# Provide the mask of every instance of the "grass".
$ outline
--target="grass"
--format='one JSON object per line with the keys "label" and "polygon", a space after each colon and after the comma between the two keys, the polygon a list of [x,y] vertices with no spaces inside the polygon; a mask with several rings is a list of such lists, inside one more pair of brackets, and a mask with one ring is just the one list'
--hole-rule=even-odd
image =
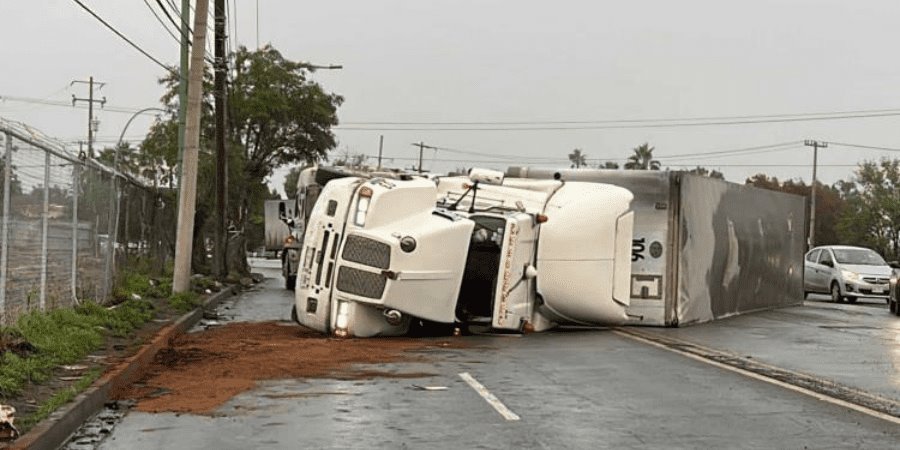
{"label": "grass", "polygon": [[71,309],[59,309],[46,312],[32,312],[21,316],[14,326],[3,331],[7,334],[21,337],[33,346],[35,352],[22,356],[7,350],[0,358],[0,396],[18,395],[27,383],[40,383],[49,379],[57,366],[78,361],[102,345],[105,335],[126,336],[149,320],[153,315],[153,305],[145,300],[128,300],[111,309],[89,302]]}
{"label": "grass", "polygon": [[[12,397],[22,393],[29,383],[39,384],[49,380],[60,365],[75,363],[102,346],[108,336],[126,337],[154,317],[154,306],[148,298],[165,299],[171,308],[179,312],[187,312],[201,305],[202,297],[195,292],[172,294],[172,275],[151,277],[146,274],[153,272],[146,261],[136,261],[131,270],[123,273],[113,293],[116,303],[112,308],[88,301],[73,308],[28,313],[20,317],[13,326],[0,327],[0,344],[25,343],[8,349],[0,345],[0,399]],[[38,410],[19,421],[22,431],[29,429],[90,386],[102,374],[102,369],[96,368],[87,372],[75,383],[58,392],[41,404]],[[193,279],[194,288],[205,289],[215,285],[214,279]]]}
{"label": "grass", "polygon": [[101,375],[102,369],[96,368],[87,372],[74,384],[56,393],[44,403],[33,413],[23,418],[20,422],[20,427],[24,430],[29,429],[46,418],[57,409],[63,405],[69,402],[86,389]]}
{"label": "grass", "polygon": [[184,313],[190,311],[199,306],[200,306],[202,299],[200,295],[191,291],[177,293],[170,296],[168,301],[170,306],[177,311]]}

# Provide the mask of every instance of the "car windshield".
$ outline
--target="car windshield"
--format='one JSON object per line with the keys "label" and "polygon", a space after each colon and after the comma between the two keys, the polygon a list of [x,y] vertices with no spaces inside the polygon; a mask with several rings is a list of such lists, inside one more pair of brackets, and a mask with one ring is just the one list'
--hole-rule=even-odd
{"label": "car windshield", "polygon": [[845,264],[870,265],[886,265],[886,263],[882,257],[874,251],[866,249],[834,249],[835,259],[839,262]]}

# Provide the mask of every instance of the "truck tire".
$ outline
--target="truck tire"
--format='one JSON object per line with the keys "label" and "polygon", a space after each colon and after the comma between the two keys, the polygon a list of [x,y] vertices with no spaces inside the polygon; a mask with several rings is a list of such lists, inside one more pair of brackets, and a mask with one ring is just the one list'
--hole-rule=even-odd
{"label": "truck tire", "polygon": [[285,279],[285,288],[292,291],[295,289],[296,281],[296,275],[292,275],[290,276],[286,276]]}
{"label": "truck tire", "polygon": [[293,321],[299,325],[301,325],[300,324],[297,312],[296,304],[295,303],[292,307],[291,312],[291,317],[292,321]]}
{"label": "truck tire", "polygon": [[328,181],[335,179],[353,176],[353,175],[349,173],[339,169],[331,167],[321,167],[321,166],[316,169],[315,181],[318,185],[322,186],[326,185]]}

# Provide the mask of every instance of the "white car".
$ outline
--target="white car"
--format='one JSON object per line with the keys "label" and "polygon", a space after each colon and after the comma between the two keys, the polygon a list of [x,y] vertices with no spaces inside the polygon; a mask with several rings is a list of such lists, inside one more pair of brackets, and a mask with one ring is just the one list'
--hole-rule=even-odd
{"label": "white car", "polygon": [[822,246],[810,250],[805,257],[804,286],[805,294],[814,293],[829,293],[833,302],[855,302],[861,297],[880,298],[889,302],[890,284],[893,270],[878,253],[868,248],[848,246]]}

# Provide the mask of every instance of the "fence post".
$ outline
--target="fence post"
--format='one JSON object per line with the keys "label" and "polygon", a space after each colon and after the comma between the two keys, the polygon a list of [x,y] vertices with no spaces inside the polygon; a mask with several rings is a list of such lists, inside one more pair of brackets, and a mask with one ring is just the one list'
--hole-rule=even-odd
{"label": "fence post", "polygon": [[[108,212],[107,241],[105,268],[104,292],[102,301],[106,301],[112,294],[112,279],[115,242],[113,240],[113,235],[115,224],[115,219],[114,212],[116,205],[116,176],[114,172],[110,174],[110,186]],[[115,163],[112,168],[115,171]]]}
{"label": "fence post", "polygon": [[48,257],[49,213],[50,172],[51,160],[51,154],[45,151],[45,158],[44,173],[42,225],[42,243],[41,266],[41,280],[39,306],[41,311],[46,310]]}
{"label": "fence post", "polygon": [[79,302],[77,294],[77,279],[78,257],[79,227],[79,195],[81,179],[81,165],[78,161],[73,164],[73,197],[72,226],[72,244],[71,291],[73,303],[77,305]]}
{"label": "fence post", "polygon": [[6,295],[9,243],[9,217],[11,188],[12,168],[12,137],[9,133],[5,133],[6,149],[4,157],[3,185],[4,187],[2,211],[2,227],[0,239],[0,323],[6,323]]}

